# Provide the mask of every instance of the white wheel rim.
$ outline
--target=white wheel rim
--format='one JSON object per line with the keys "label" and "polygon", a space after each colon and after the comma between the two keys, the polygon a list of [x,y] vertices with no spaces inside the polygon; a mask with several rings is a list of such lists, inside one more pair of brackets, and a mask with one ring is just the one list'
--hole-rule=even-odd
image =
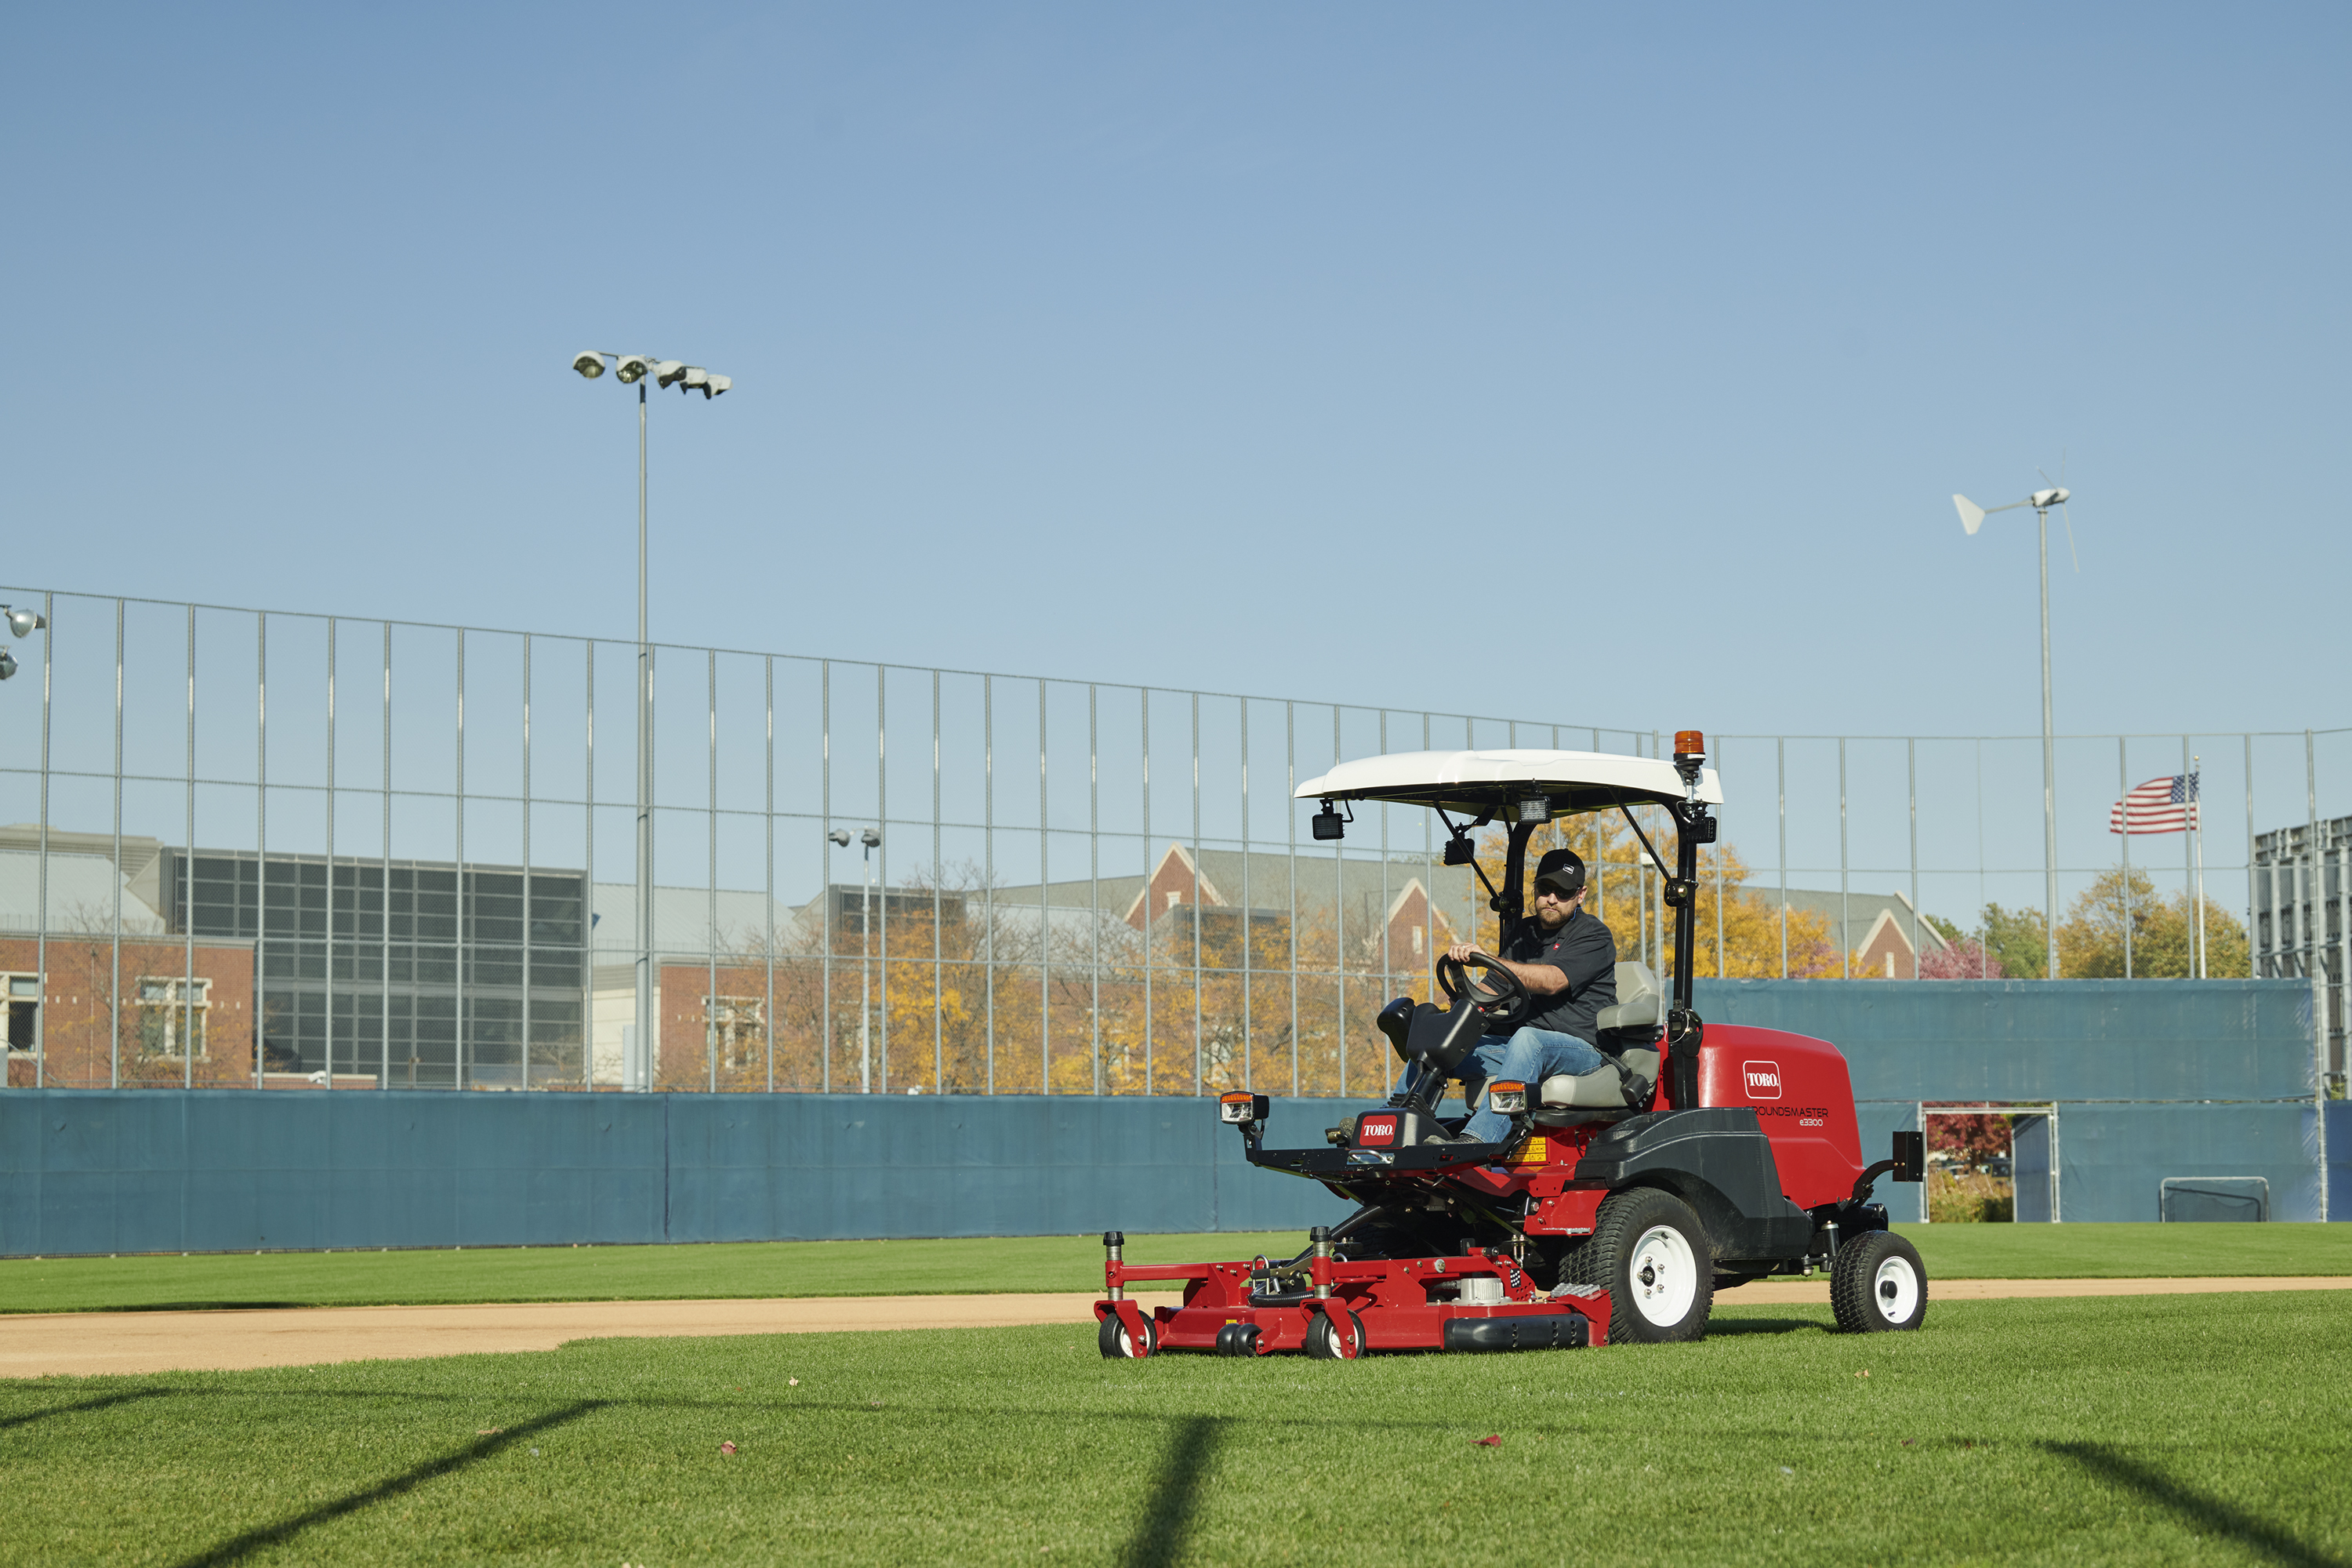
{"label": "white wheel rim", "polygon": [[1629,1291],[1633,1308],[1650,1324],[1667,1328],[1681,1323],[1689,1314],[1696,1294],[1698,1280],[1695,1258],[1689,1243],[1678,1230],[1669,1226],[1656,1226],[1644,1232],[1634,1246],[1628,1268]]}
{"label": "white wheel rim", "polygon": [[1882,1261],[1874,1274],[1873,1284],[1873,1300],[1874,1309],[1884,1321],[1892,1323],[1906,1322],[1914,1316],[1920,1299],[1920,1287],[1916,1272],[1907,1260],[1898,1256],[1890,1256]]}

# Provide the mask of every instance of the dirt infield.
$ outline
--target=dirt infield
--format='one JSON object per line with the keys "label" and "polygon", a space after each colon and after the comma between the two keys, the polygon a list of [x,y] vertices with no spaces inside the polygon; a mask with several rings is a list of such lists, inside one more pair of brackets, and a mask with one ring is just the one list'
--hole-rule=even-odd
{"label": "dirt infield", "polygon": [[[671,1337],[1091,1322],[1093,1292],[875,1298],[825,1298],[368,1307],[254,1310],[141,1311],[0,1316],[0,1377],[228,1370],[491,1352],[545,1351],[572,1340],[607,1337]],[[2267,1278],[1932,1281],[1934,1300],[2352,1289],[2352,1278]],[[1760,1281],[1723,1293],[1717,1300],[1737,1307],[1827,1303],[1827,1279]],[[1137,1297],[1148,1307],[1179,1300],[1168,1295]]]}

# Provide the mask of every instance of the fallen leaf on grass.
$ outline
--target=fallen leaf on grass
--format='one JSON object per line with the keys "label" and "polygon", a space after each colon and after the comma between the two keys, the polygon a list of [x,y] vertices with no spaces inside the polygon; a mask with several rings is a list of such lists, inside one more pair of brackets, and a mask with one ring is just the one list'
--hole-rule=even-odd
{"label": "fallen leaf on grass", "polygon": [[1917,1439],[1906,1439],[1901,1441],[1904,1447],[1916,1446]]}
{"label": "fallen leaf on grass", "polygon": [[737,1447],[731,1440],[724,1440],[719,1446],[719,1452],[725,1455],[733,1455],[738,1451]]}
{"label": "fallen leaf on grass", "polygon": [[1854,1373],[1854,1376],[1859,1379],[1866,1379],[1872,1374],[1866,1370],[1862,1370]]}
{"label": "fallen leaf on grass", "polygon": [[482,1436],[497,1435],[503,1432],[503,1428],[494,1427],[486,1429],[478,1429],[477,1436]]}
{"label": "fallen leaf on grass", "polygon": [[795,1377],[788,1378],[788,1386],[798,1386],[800,1380]]}
{"label": "fallen leaf on grass", "polygon": [[1491,1435],[1487,1436],[1474,1440],[1474,1445],[1493,1447],[1500,1447],[1502,1441],[1500,1435]]}

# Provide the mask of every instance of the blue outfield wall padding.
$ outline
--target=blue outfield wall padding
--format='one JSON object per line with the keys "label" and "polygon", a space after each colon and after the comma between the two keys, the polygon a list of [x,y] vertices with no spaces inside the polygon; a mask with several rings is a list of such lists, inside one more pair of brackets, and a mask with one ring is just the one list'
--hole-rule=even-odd
{"label": "blue outfield wall padding", "polygon": [[[1073,1233],[1291,1229],[1336,1219],[1347,1206],[1318,1185],[1252,1169],[1206,1098],[488,1094],[47,1089],[0,1093],[0,1255]],[[2273,1218],[2315,1218],[2321,1195],[2308,989],[2302,981],[2000,983],[1699,981],[1696,1002],[1708,1020],[1778,1027],[1832,1040],[1851,1062],[1866,1159],[1880,1159],[1922,1100],[2059,1101],[2063,1218],[2152,1221],[2165,1176],[2260,1175],[2271,1183]],[[1269,1142],[1307,1147],[1365,1101],[1276,1100]],[[2352,1219],[2352,1113],[2326,1107],[2330,1212]],[[1899,1220],[1916,1217],[1920,1188],[1881,1183],[1877,1194]]]}
{"label": "blue outfield wall padding", "polygon": [[2309,1104],[2263,1105],[2062,1106],[2058,1124],[2062,1220],[2074,1222],[2158,1221],[2162,1182],[2168,1177],[2261,1177],[2268,1183],[2270,1218],[2275,1221],[2311,1221],[2319,1218],[2315,1107]]}
{"label": "blue outfield wall padding", "polygon": [[2328,1215],[2331,1221],[2352,1221],[2352,1101],[2330,1100],[2324,1107],[2327,1163]]}
{"label": "blue outfield wall padding", "polygon": [[[0,1095],[0,1256],[901,1237],[1291,1229],[1336,1221],[1349,1206],[1316,1184],[1249,1167],[1237,1132],[1218,1123],[1213,1100],[1184,1098],[484,1094],[409,1091],[308,1094],[247,1090],[49,1090]],[[1369,1102],[1275,1100],[1269,1136],[1278,1143],[1321,1144],[1323,1131]]]}
{"label": "blue outfield wall padding", "polygon": [[1696,1007],[1706,1021],[1783,1029],[1828,1040],[1846,1054],[1858,1100],[2305,1100],[2315,1092],[2310,987],[2303,980],[1980,982],[1700,980],[1695,985]]}

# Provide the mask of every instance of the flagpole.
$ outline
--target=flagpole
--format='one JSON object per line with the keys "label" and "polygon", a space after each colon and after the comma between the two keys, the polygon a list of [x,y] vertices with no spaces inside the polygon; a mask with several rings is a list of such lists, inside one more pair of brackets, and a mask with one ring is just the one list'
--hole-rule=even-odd
{"label": "flagpole", "polygon": [[[2204,879],[2202,856],[2201,802],[2191,804],[2191,830],[2195,844],[2196,869],[2196,922],[2192,948],[2196,973],[2199,979],[2207,978]],[[2201,769],[2201,755],[2192,757],[2191,787],[2201,790],[2197,784]]]}

